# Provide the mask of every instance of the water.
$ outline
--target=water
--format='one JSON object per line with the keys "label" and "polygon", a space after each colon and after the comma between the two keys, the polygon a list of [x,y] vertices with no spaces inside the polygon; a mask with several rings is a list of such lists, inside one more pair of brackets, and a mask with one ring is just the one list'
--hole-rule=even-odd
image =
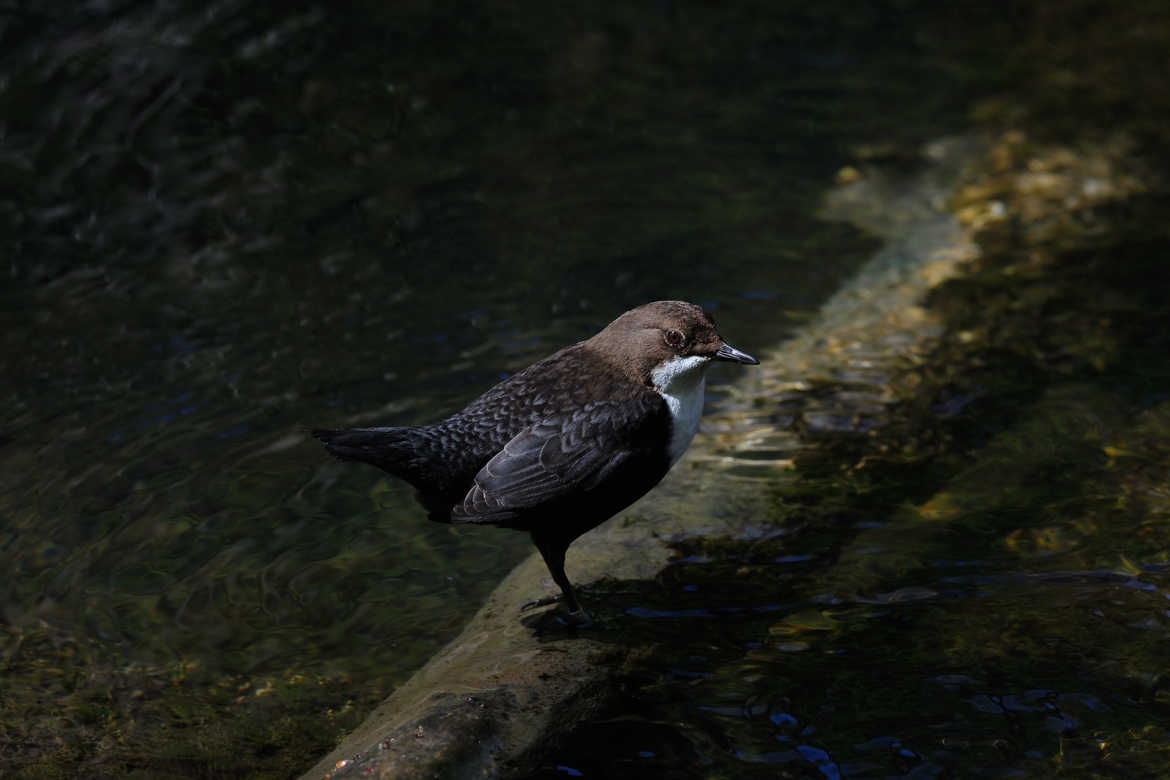
{"label": "water", "polygon": [[[642,651],[620,675],[621,693],[602,715],[580,726],[532,778],[558,777],[566,767],[584,777],[1129,777],[1161,776],[1170,721],[1164,685],[1164,647],[1170,629],[1166,482],[1170,436],[1166,250],[1170,246],[1165,193],[1135,194],[1091,208],[1019,191],[992,172],[1008,212],[1036,209],[1034,223],[1005,221],[978,234],[980,258],[968,275],[936,287],[928,298],[930,311],[945,318],[935,343],[884,382],[903,402],[884,405],[877,427],[839,426],[808,431],[791,473],[759,481],[772,499],[768,534],[679,539],[674,563],[653,584],[616,583],[601,594],[614,610],[599,634],[609,642]],[[861,376],[848,388],[827,381],[803,397],[763,396],[751,413],[759,417],[784,407],[795,425],[825,400],[870,399]],[[1099,167],[1092,145],[1072,158],[1066,150],[1032,147],[1020,171],[1039,171],[1046,161],[1063,158],[1062,175]],[[1036,198],[1061,205],[1046,211]]]}
{"label": "water", "polygon": [[[904,150],[967,123],[970,99],[1009,80],[987,46],[954,45],[946,20],[924,4],[704,8],[671,3],[568,9],[417,4],[274,5],[220,2],[59,3],[0,12],[0,236],[5,278],[1,294],[0,561],[4,568],[5,768],[38,775],[288,776],[306,767],[447,639],[530,546],[519,534],[462,532],[427,523],[403,485],[327,459],[303,434],[306,425],[414,424],[451,412],[508,373],[595,330],[623,310],[654,298],[692,299],[711,307],[729,340],[750,353],[777,342],[815,309],[879,244],[853,227],[815,218],[819,197],[859,144],[881,141],[877,155],[913,167]],[[827,769],[857,760],[803,731],[832,732],[834,723],[788,704],[787,663],[827,629],[832,651],[868,646],[876,668],[895,666],[895,629],[877,613],[893,607],[933,625],[943,604],[992,602],[950,592],[987,586],[1007,605],[1018,582],[958,581],[959,564],[915,584],[944,595],[851,606],[828,629],[778,623],[777,608],[805,615],[830,588],[815,577],[863,519],[841,510],[848,519],[765,555],[763,591],[714,598],[679,565],[682,602],[635,604],[627,620],[675,639],[692,614],[710,614],[736,641],[684,649],[665,663],[690,687],[661,686],[663,701],[692,698],[701,729],[660,729],[675,705],[640,705],[635,759],[658,762],[671,750],[686,767],[697,742],[722,757],[731,732],[743,764]],[[988,681],[971,661],[911,678],[976,703],[1007,694],[1086,722],[1101,715],[1084,701],[1111,701],[1094,688]],[[868,753],[927,752],[897,719],[914,701],[882,710],[890,725],[856,735]],[[1044,24],[1006,33],[995,13],[979,13],[968,28],[973,40],[1017,42]],[[1124,100],[1138,131],[1157,132],[1157,101]],[[1089,578],[1085,600],[1105,589],[1134,600],[1148,591]],[[843,678],[835,692],[884,690],[870,679]],[[1070,563],[1070,572],[1113,566],[1109,560]],[[943,548],[930,561],[975,560]],[[767,699],[767,711],[741,708],[752,696]],[[811,668],[809,681],[834,675],[834,668]],[[960,672],[976,682],[930,682]],[[743,671],[744,648],[761,656]]]}
{"label": "water", "polygon": [[[586,777],[899,777],[998,776],[1153,777],[1162,774],[1170,716],[1164,685],[1164,648],[1170,625],[1166,514],[1170,411],[1164,385],[1170,373],[1165,333],[1165,288],[1147,284],[1165,276],[1147,241],[1166,247],[1165,198],[1126,206],[1142,237],[1067,253],[1043,274],[1024,279],[1005,255],[986,262],[982,273],[937,291],[935,304],[962,322],[980,307],[1007,305],[1013,310],[989,344],[959,328],[946,332],[919,374],[915,400],[894,411],[879,439],[838,431],[799,454],[794,472],[768,481],[773,514],[766,537],[680,539],[675,562],[653,583],[615,583],[595,596],[611,609],[598,634],[606,641],[646,652],[619,676],[622,693],[606,712],[576,729],[533,778],[563,777],[562,766]],[[1084,349],[1107,310],[1114,312],[1108,348]],[[968,401],[939,409],[944,398]]]}

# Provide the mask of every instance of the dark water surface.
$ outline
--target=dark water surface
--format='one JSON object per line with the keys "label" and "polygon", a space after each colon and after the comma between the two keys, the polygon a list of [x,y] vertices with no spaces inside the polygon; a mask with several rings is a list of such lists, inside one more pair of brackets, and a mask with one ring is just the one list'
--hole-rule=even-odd
{"label": "dark water surface", "polygon": [[[303,427],[430,422],[518,368],[655,297],[691,299],[710,306],[730,341],[750,352],[778,342],[872,252],[877,242],[814,214],[821,194],[860,144],[896,165],[915,165],[905,148],[963,127],[975,97],[1015,87],[1042,30],[1061,32],[1069,19],[1025,3],[957,20],[927,4],[609,4],[600,10],[539,4],[93,2],[0,8],[0,563],[3,595],[0,771],[25,775],[283,777],[303,769],[449,638],[526,552],[527,540],[507,533],[461,533],[426,522],[407,490],[369,471],[336,464],[305,440]],[[878,619],[894,610],[943,633],[961,604],[1006,611],[1022,581],[975,564],[993,553],[966,543],[931,557],[930,595],[893,610],[887,603],[834,605],[833,622],[852,626],[798,673],[762,645],[759,613],[785,600],[816,626],[788,616],[763,634],[793,637],[780,645],[803,652],[808,632],[823,631],[818,573],[844,543],[829,524],[805,546],[752,552],[748,562],[776,578],[765,595],[688,591],[689,566],[735,583],[743,550],[695,552],[672,576],[725,640],[678,645],[678,619],[644,621],[676,653],[670,682],[643,671],[650,692],[627,713],[657,738],[623,745],[600,723],[585,729],[553,774],[641,772],[637,760],[653,760],[655,773],[705,777],[694,755],[737,756],[709,773],[747,772],[761,762],[812,775],[852,774],[811,735],[834,725],[794,706],[801,686],[858,697],[905,673],[897,648],[898,619]],[[977,662],[914,671],[919,697],[884,702],[876,713],[889,728],[865,728],[875,767],[925,766],[924,747],[903,740],[899,719],[960,696],[971,712],[1029,713],[1002,717],[1060,735],[1046,718],[1079,722],[1130,712],[1095,688],[991,681]],[[1165,548],[1139,549],[1132,580],[1095,572],[1113,569],[1117,552],[1078,564],[1075,586],[1054,585],[1075,608],[1149,597]],[[1139,77],[1103,97],[1093,81],[1074,83],[1087,112],[1122,113],[1138,129],[1156,125]],[[899,504],[917,482],[902,472],[870,489]],[[828,664],[839,652],[868,658],[865,676],[841,677]],[[573,768],[597,728],[612,756]],[[1129,419],[1150,383],[1120,392],[1120,418]],[[694,731],[670,725],[683,707],[714,725]],[[928,492],[962,471],[954,459],[931,477]],[[1125,63],[1151,56],[1146,46],[1112,53]],[[1054,113],[1057,132],[1080,121],[1077,112]],[[1142,3],[1119,17],[1138,29]],[[840,489],[832,479],[815,486],[827,495]],[[745,605],[753,621],[726,616]]]}

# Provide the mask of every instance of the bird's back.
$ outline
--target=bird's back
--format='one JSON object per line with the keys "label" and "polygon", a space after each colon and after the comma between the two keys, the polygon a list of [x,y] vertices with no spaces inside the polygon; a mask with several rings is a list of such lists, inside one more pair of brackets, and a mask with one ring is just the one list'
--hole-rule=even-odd
{"label": "bird's back", "polygon": [[640,398],[657,404],[657,394],[650,388],[633,382],[581,343],[564,348],[494,386],[463,409],[438,423],[421,427],[374,428],[314,432],[332,454],[342,458],[370,463],[412,484],[418,491],[419,499],[435,521],[451,522],[451,509],[465,498],[480,470],[516,436],[536,424],[554,421],[567,429],[596,401],[622,402]]}

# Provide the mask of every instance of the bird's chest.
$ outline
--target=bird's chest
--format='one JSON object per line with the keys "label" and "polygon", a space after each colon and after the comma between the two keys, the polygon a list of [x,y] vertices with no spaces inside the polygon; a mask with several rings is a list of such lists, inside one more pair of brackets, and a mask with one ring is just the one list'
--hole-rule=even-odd
{"label": "bird's chest", "polygon": [[709,361],[703,358],[689,357],[675,359],[656,369],[652,375],[655,390],[661,395],[670,413],[672,425],[668,448],[671,466],[685,453],[698,429],[704,401],[706,369]]}

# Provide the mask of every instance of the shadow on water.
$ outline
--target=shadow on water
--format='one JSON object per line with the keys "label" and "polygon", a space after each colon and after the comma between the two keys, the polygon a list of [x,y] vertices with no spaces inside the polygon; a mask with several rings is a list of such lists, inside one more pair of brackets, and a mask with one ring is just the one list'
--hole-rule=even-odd
{"label": "shadow on water", "polygon": [[[403,486],[330,461],[303,441],[305,424],[423,423],[459,406],[503,376],[650,298],[683,297],[713,306],[723,330],[748,352],[778,341],[863,261],[877,242],[813,215],[829,176],[858,142],[879,140],[858,153],[902,164],[919,141],[965,125],[969,98],[1012,85],[1032,50],[1074,37],[1093,54],[1133,64],[1122,95],[1046,72],[1041,111],[1081,100],[1127,117],[1136,134],[1159,134],[1156,68],[1141,66],[1166,37],[1155,24],[1121,53],[1080,4],[1011,4],[960,24],[930,3],[740,4],[631,3],[594,9],[428,3],[154,3],[131,0],[0,8],[0,376],[0,564],[3,568],[1,771],[37,776],[287,776],[306,766],[450,637],[529,546],[518,534],[461,534],[425,522]],[[591,759],[604,776],[649,767],[667,776],[705,776],[736,755],[734,774],[829,773],[829,767],[941,765],[904,713],[919,708],[981,767],[1051,760],[1051,740],[1085,736],[1107,712],[1109,744],[1150,757],[1139,713],[1164,703],[1160,677],[1149,669],[1161,618],[1143,609],[1159,585],[1162,530],[1144,507],[1164,474],[1163,331],[1153,300],[1121,306],[1157,289],[1120,276],[1127,266],[1155,276],[1165,234],[1137,221],[1150,238],[1118,267],[1084,254],[1076,289],[1118,292],[1071,303],[1008,304],[1018,286],[994,272],[935,301],[956,324],[921,392],[907,409],[906,438],[877,453],[869,442],[837,441],[775,490],[779,536],[752,543],[694,542],[654,588],[616,583],[598,634],[641,636],[668,652],[669,664],[631,670],[629,707],[619,720],[588,726],[563,766]],[[997,301],[1013,335],[976,354],[961,319]],[[1077,640],[1090,660],[1101,642],[1126,643],[1075,683],[1056,647]],[[1082,576],[1043,585],[1013,579],[1023,559]],[[985,483],[1000,488],[977,513],[954,509]],[[1108,577],[1122,553],[1136,563],[1128,581]],[[1054,431],[1018,427],[1030,418],[1069,421]],[[1145,630],[1098,632],[1095,620],[1130,627],[1129,612]],[[1061,673],[1029,674],[1043,658],[1058,660]],[[610,746],[602,759],[582,749],[599,736]],[[922,534],[906,517],[946,519]],[[1068,602],[1056,622],[1040,598]],[[1011,101],[986,112],[1017,119]]]}

